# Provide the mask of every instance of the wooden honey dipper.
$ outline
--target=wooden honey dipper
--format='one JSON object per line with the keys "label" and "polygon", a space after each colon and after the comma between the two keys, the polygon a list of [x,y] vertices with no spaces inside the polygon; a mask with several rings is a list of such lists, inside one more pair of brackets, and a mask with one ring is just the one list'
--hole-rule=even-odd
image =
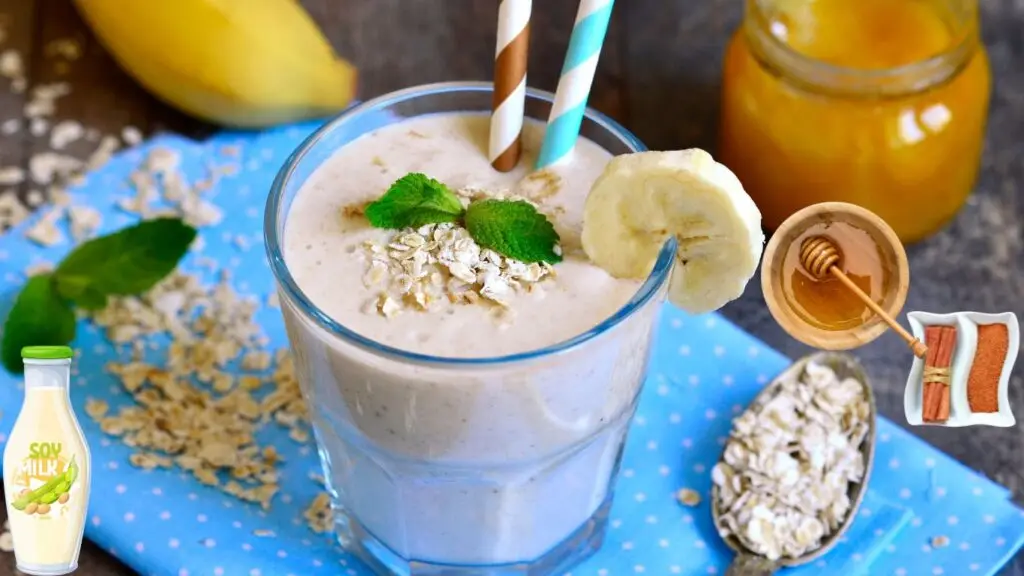
{"label": "wooden honey dipper", "polygon": [[821,280],[831,275],[841,282],[906,342],[916,356],[923,359],[927,352],[927,346],[908,332],[853,282],[840,268],[842,255],[831,239],[825,236],[815,236],[806,239],[801,245],[800,252],[800,262],[804,269],[816,279]]}

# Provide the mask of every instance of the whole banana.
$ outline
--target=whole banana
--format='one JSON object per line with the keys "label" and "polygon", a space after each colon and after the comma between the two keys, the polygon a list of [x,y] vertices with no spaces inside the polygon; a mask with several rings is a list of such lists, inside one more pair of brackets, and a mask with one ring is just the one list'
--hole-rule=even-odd
{"label": "whole banana", "polygon": [[98,38],[128,73],[157,97],[191,115],[222,125],[253,128],[331,114],[344,108],[355,95],[357,76],[354,66],[339,58],[297,0],[74,0],[78,10]]}

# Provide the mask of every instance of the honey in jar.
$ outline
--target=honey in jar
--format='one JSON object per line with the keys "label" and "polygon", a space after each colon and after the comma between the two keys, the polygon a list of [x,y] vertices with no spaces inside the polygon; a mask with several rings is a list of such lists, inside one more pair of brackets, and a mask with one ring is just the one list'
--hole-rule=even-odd
{"label": "honey in jar", "polygon": [[795,211],[820,201],[843,201],[863,206],[886,220],[903,242],[919,240],[938,230],[958,212],[973,188],[979,167],[990,91],[990,71],[986,52],[979,40],[976,0],[748,0],[744,23],[732,38],[725,55],[719,157],[736,173],[761,210],[765,224],[772,230]]}

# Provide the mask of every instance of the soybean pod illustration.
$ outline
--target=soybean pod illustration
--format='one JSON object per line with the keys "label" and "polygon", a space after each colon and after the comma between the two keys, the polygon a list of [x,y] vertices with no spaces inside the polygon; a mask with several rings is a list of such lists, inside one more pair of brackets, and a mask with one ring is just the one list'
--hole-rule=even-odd
{"label": "soybean pod illustration", "polygon": [[14,509],[31,514],[38,512],[44,514],[49,511],[49,505],[55,502],[67,503],[70,497],[69,492],[79,474],[79,468],[73,456],[65,472],[54,477],[38,488],[20,496],[11,504]]}

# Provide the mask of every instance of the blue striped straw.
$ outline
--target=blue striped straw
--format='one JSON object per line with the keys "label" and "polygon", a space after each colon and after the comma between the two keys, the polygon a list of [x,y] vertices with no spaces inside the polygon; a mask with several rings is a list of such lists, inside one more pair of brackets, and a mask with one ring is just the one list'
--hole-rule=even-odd
{"label": "blue striped straw", "polygon": [[581,0],[555,96],[537,162],[537,170],[549,166],[566,158],[573,148],[578,136],[601,50],[611,16],[614,0]]}

